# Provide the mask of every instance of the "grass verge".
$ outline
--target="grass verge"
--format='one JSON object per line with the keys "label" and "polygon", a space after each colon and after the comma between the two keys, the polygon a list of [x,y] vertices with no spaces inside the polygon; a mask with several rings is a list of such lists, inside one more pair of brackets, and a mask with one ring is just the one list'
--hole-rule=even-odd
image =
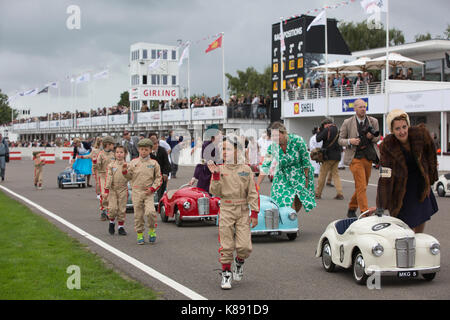
{"label": "grass verge", "polygon": [[[124,278],[118,273],[105,265],[99,257],[91,252],[82,244],[61,231],[55,226],[42,217],[35,214],[27,207],[0,192],[0,299],[5,300],[11,299],[18,300],[28,299],[35,300],[92,300],[96,299],[133,300],[156,300],[158,294],[136,281]],[[67,283],[77,285],[74,272],[67,273],[68,266],[79,266],[80,274],[80,289],[68,289]]]}

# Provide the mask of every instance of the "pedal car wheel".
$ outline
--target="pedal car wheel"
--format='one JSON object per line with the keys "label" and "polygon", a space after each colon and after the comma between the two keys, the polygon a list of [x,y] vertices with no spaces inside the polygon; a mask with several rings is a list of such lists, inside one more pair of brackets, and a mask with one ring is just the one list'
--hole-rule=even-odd
{"label": "pedal car wheel", "polygon": [[361,285],[365,285],[367,281],[368,277],[365,272],[365,263],[364,258],[359,249],[355,256],[353,263],[353,276],[357,284]]}
{"label": "pedal car wheel", "polygon": [[182,222],[180,213],[178,209],[176,209],[175,218],[175,224],[179,227],[181,227],[182,226]]}
{"label": "pedal car wheel", "polygon": [[332,261],[332,256],[331,247],[327,239],[325,241],[322,247],[322,264],[326,272],[333,272],[335,268],[335,264]]}
{"label": "pedal car wheel", "polygon": [[290,241],[292,241],[296,239],[297,237],[297,233],[287,233],[287,236]]}
{"label": "pedal car wheel", "polygon": [[161,204],[160,207],[160,215],[161,219],[163,222],[167,222],[168,221],[168,217],[167,217],[164,204]]}
{"label": "pedal car wheel", "polygon": [[444,185],[441,183],[440,182],[437,186],[437,192],[440,197],[445,197],[446,192],[445,191]]}
{"label": "pedal car wheel", "polygon": [[435,278],[436,274],[437,273],[427,273],[429,274],[425,274],[421,275],[423,276],[425,280],[430,281],[431,281]]}

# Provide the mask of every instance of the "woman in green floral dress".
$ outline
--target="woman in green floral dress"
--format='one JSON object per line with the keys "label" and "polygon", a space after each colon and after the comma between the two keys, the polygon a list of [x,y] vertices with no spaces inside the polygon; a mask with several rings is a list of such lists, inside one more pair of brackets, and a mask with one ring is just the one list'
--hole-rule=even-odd
{"label": "woman in green floral dress", "polygon": [[310,162],[307,147],[302,137],[294,134],[288,134],[284,125],[279,122],[275,122],[271,127],[271,138],[274,142],[269,146],[263,163],[261,166],[261,173],[257,181],[258,189],[265,176],[269,174],[271,166],[275,164],[275,169],[271,191],[271,198],[281,207],[292,207],[298,212],[303,205],[307,213],[316,207],[314,188],[314,170]]}

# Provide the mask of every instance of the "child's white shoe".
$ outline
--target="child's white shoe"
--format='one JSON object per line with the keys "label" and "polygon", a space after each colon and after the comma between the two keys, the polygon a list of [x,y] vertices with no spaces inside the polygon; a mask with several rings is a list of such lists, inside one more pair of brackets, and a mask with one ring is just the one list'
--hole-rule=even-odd
{"label": "child's white shoe", "polygon": [[225,290],[231,289],[232,279],[232,274],[230,271],[226,270],[224,271],[222,271],[222,277],[221,284],[221,288]]}
{"label": "child's white shoe", "polygon": [[232,266],[233,276],[233,280],[238,281],[238,282],[242,280],[243,276],[243,263],[238,263],[240,262],[235,261]]}

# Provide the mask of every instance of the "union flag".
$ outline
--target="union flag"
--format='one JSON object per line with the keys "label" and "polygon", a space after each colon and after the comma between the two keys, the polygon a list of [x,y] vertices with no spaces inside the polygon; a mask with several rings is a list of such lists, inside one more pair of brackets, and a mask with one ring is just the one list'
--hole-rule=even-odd
{"label": "union flag", "polygon": [[209,46],[205,51],[205,53],[207,53],[213,50],[221,47],[222,45],[222,36],[223,36],[222,34],[219,38],[212,42]]}

